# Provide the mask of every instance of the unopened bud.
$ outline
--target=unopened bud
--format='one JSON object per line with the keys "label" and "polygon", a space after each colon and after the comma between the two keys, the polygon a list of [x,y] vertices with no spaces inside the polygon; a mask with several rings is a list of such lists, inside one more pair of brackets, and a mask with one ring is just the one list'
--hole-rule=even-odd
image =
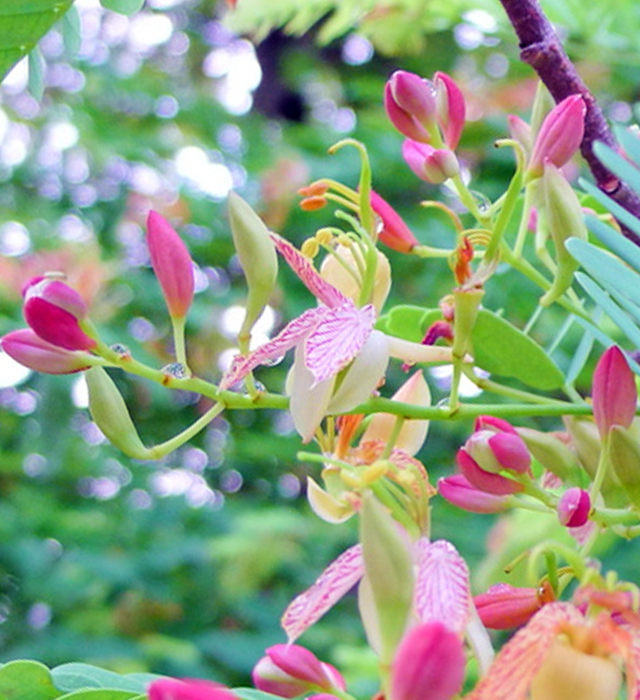
{"label": "unopened bud", "polygon": [[435,72],[434,81],[438,122],[446,145],[453,151],[457,148],[465,123],[466,109],[464,97],[459,87],[451,77],[441,72]]}
{"label": "unopened bud", "polygon": [[640,446],[636,438],[626,429],[615,424],[610,430],[607,443],[608,456],[616,476],[632,506],[636,509],[640,507]]}
{"label": "unopened bud", "polygon": [[482,491],[499,496],[517,493],[523,490],[523,485],[514,480],[501,475],[486,471],[480,467],[464,448],[460,448],[457,453],[456,458],[457,463],[462,473],[471,484],[476,488]]}
{"label": "unopened bud", "polygon": [[372,190],[370,196],[371,206],[375,213],[380,217],[382,226],[378,233],[379,240],[385,245],[399,252],[408,253],[419,243],[414,235],[400,216],[382,197]]}
{"label": "unopened bud", "polygon": [[547,470],[559,477],[563,481],[572,482],[579,478],[582,473],[580,465],[576,455],[562,440],[552,434],[528,428],[518,428],[517,431],[534,458]]}
{"label": "unopened bud", "polygon": [[431,83],[415,74],[404,71],[395,71],[385,85],[384,98],[385,109],[392,124],[404,135],[414,140],[426,143],[431,139],[430,132],[436,127],[436,107],[434,91]]}
{"label": "unopened bud", "polygon": [[561,497],[557,508],[558,518],[561,524],[570,527],[580,527],[587,522],[591,508],[591,501],[588,492],[577,487],[574,487],[567,490]]}
{"label": "unopened bud", "polygon": [[505,583],[499,583],[492,586],[484,593],[474,597],[474,603],[479,616],[482,622],[488,629],[503,630],[521,626],[527,623],[534,614],[541,608],[543,604],[555,600],[550,586],[538,588],[517,588]]}
{"label": "unopened bud", "polygon": [[239,336],[247,336],[264,309],[275,285],[278,267],[276,251],[266,226],[249,205],[238,195],[231,190],[228,197],[228,208],[232,235],[238,258],[243,269],[248,289],[245,316]]}
{"label": "unopened bud", "polygon": [[193,264],[188,249],[180,237],[167,220],[155,211],[149,211],[147,223],[147,241],[153,269],[162,289],[171,318],[184,318],[187,314],[193,300],[194,292],[194,283]]}
{"label": "unopened bud", "polygon": [[604,438],[614,426],[629,428],[633,420],[637,406],[638,396],[634,375],[622,351],[615,345],[607,349],[600,358],[594,373],[592,395],[594,417],[601,437]]}
{"label": "unopened bud", "polygon": [[153,452],[144,446],[139,437],[125,403],[115,384],[104,369],[100,367],[93,367],[85,373],[89,394],[89,409],[93,420],[111,443],[127,455],[136,459],[147,460],[154,458]]}
{"label": "unopened bud", "polygon": [[437,484],[438,492],[444,499],[460,508],[469,512],[484,514],[492,514],[502,512],[508,507],[508,496],[493,495],[475,488],[463,474],[456,474],[439,479]]}
{"label": "unopened bud", "polygon": [[450,149],[436,149],[429,145],[408,139],[403,142],[402,150],[403,158],[412,171],[420,178],[432,184],[438,185],[458,175],[460,170],[458,160],[455,154]]}
{"label": "unopened bud", "polygon": [[65,350],[65,349],[47,342],[30,329],[25,328],[11,332],[0,338],[0,346],[4,352],[16,361],[34,371],[52,374],[64,374],[73,373],[87,369],[91,366],[91,356],[83,352]]}

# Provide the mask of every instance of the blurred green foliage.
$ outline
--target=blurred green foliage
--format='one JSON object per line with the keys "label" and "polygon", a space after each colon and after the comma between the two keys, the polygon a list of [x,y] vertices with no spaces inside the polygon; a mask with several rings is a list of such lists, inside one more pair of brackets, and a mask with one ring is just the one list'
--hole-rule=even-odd
{"label": "blurred green foliage", "polygon": [[[343,13],[316,25],[336,3],[308,4],[308,15],[296,14],[295,39],[269,30],[289,23],[300,3],[243,1],[228,26],[259,28],[264,41],[255,49],[222,21],[224,9],[209,1],[152,0],[129,18],[88,2],[77,2],[82,39],[71,56],[61,25],[54,28],[39,45],[44,62],[41,101],[30,93],[22,65],[8,77],[0,97],[0,334],[20,326],[20,286],[31,276],[52,269],[63,269],[91,303],[91,314],[108,343],[120,342],[159,367],[171,360],[165,306],[148,264],[143,234],[146,212],[153,207],[176,223],[198,264],[196,302],[188,323],[190,364],[197,373],[216,379],[225,350],[233,346],[234,306],[243,302],[244,288],[225,215],[224,196],[232,186],[260,209],[268,224],[299,244],[322,225],[336,224],[328,210],[305,214],[296,208],[296,189],[322,175],[356,186],[359,161],[347,148],[329,157],[326,148],[346,135],[359,139],[369,148],[376,190],[395,205],[425,245],[451,245],[455,234],[442,212],[418,206],[423,199],[449,196],[416,180],[399,157],[401,137],[389,126],[380,103],[387,74],[399,67],[429,75],[436,70],[453,71],[468,95],[471,118],[461,148],[476,189],[498,197],[513,169],[511,155],[491,144],[506,133],[506,113],[527,111],[535,89],[528,69],[518,63],[516,46],[495,2],[432,3],[434,14],[408,38],[401,31],[413,2],[395,3],[396,24],[364,18],[360,33],[348,31],[354,19],[344,13],[361,3],[342,3]],[[352,526],[333,527],[313,517],[303,495],[305,477],[317,469],[295,459],[299,444],[286,414],[243,412],[220,417],[190,445],[157,464],[135,463],[105,443],[87,414],[79,377],[20,376],[5,362],[0,381],[0,660],[34,657],[51,666],[81,660],[123,673],[152,672],[246,684],[252,667],[266,646],[284,641],[277,620],[291,598],[314,580],[325,564],[356,539]],[[613,118],[630,121],[640,75],[634,41],[640,20],[632,2],[578,4],[554,1],[553,18],[561,22],[586,77]],[[304,643],[345,670],[354,691],[375,692],[367,684],[372,660],[363,647],[354,598],[349,596],[305,636]],[[116,377],[146,443],[162,441],[184,428],[206,408],[199,396],[173,394],[129,377]],[[391,252],[395,275],[391,301],[434,306],[453,284],[446,262],[404,258]],[[484,556],[491,518],[461,512],[435,499],[434,537],[449,537],[475,568]],[[487,291],[486,304],[522,328],[538,302],[528,283],[517,275],[500,272]],[[452,470],[453,455],[471,426],[435,424],[421,456],[433,479]],[[309,293],[285,270],[272,305],[275,328],[310,305]],[[535,338],[547,346],[561,320],[552,308],[536,327]],[[286,372],[284,365],[259,371],[258,379],[280,387]],[[553,358],[565,370],[571,354],[560,348]],[[403,381],[400,371],[393,371],[385,393]],[[563,348],[575,346],[581,338],[574,328]],[[485,26],[465,11],[483,10]],[[420,51],[399,57],[399,45]],[[436,400],[444,395],[432,378]]]}

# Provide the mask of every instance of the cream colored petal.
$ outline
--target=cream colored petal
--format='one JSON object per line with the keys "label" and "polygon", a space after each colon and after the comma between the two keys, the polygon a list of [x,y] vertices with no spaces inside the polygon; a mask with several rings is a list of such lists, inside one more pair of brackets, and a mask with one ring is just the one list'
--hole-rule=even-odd
{"label": "cream colored petal", "polygon": [[307,479],[307,498],[312,509],[319,517],[327,522],[334,524],[338,524],[344,522],[350,518],[355,512],[351,505],[336,498],[323,489],[309,476]]}
{"label": "cream colored petal", "polygon": [[[453,357],[451,348],[439,346],[428,346],[398,338],[389,336],[389,352],[392,357],[408,362],[415,363],[453,363]],[[471,358],[467,356],[465,360],[470,362]]]}
{"label": "cream colored petal", "polygon": [[[418,371],[409,378],[392,397],[393,401],[426,407],[431,405],[431,394],[422,372]],[[395,446],[411,455],[415,455],[422,446],[426,438],[429,426],[429,420],[406,420],[398,436]],[[364,433],[361,442],[365,442],[369,440],[381,440],[386,443],[390,436],[396,421],[396,415],[380,413],[375,415]]]}
{"label": "cream colored petal", "polygon": [[385,372],[389,361],[388,344],[388,336],[379,331],[374,330],[358,355],[348,370],[341,384],[330,401],[327,410],[328,414],[340,414],[351,410],[360,404],[369,399]]}

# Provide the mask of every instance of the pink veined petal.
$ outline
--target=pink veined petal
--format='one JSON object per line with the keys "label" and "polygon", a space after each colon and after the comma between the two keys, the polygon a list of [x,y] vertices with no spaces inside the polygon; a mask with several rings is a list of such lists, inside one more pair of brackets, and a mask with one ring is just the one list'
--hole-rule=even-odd
{"label": "pink veined petal", "polygon": [[323,279],[310,262],[297,248],[277,234],[270,232],[270,236],[278,251],[296,274],[316,298],[328,307],[337,307],[345,304],[348,300],[341,292]]}
{"label": "pink veined petal", "polygon": [[467,624],[470,608],[470,588],[468,567],[453,545],[445,540],[441,540],[431,543],[425,538],[421,538],[415,545],[415,557],[417,570],[415,590],[415,607],[421,622],[425,623],[435,621],[440,622],[456,633],[462,634]]}
{"label": "pink veined petal", "polygon": [[309,335],[305,344],[305,364],[314,376],[315,385],[335,375],[356,357],[367,341],[371,334],[376,315],[375,308],[371,304],[359,309],[349,302],[341,306],[328,310]]}
{"label": "pink veined petal", "polygon": [[296,345],[317,325],[328,311],[325,307],[317,307],[308,310],[292,321],[274,338],[247,355],[237,356],[233,361],[230,368],[221,383],[220,389],[227,389],[236,382],[242,379],[250,372],[258,366],[268,361],[279,357]]}
{"label": "pink veined petal", "polygon": [[514,636],[502,649],[493,663],[487,675],[482,678],[472,693],[465,700],[526,700],[530,684],[542,665],[552,642],[565,625],[585,625],[585,620],[579,610],[569,603],[550,603],[542,608],[532,619],[528,625],[517,632]]}
{"label": "pink veined petal", "polygon": [[281,623],[290,643],[294,642],[301,634],[319,619],[362,578],[364,571],[364,564],[361,544],[350,547],[328,566],[312,586],[294,599],[287,608],[282,618]]}

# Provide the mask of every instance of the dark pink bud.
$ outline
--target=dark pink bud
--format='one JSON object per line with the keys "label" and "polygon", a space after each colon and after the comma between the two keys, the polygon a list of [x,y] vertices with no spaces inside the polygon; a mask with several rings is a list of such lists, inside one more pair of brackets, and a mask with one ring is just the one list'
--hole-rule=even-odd
{"label": "dark pink bud", "polygon": [[161,286],[170,315],[174,318],[184,318],[190,308],[194,294],[194,285],[193,264],[187,247],[166,219],[154,211],[149,211],[147,223],[147,240],[153,269]]}
{"label": "dark pink bud", "polygon": [[465,670],[466,660],[460,637],[440,622],[430,622],[416,627],[408,632],[398,647],[392,667],[390,697],[394,700],[449,700],[461,691]]}
{"label": "dark pink bud", "polygon": [[563,167],[572,157],[580,147],[584,134],[584,123],[586,112],[586,104],[581,94],[575,94],[566,98],[554,107],[544,120],[535,139],[527,170],[531,177],[540,177],[543,173],[545,160],[559,168]]}
{"label": "dark pink bud", "polygon": [[45,341],[31,329],[21,329],[9,333],[0,339],[0,346],[4,352],[18,362],[28,368],[38,372],[53,374],[65,374],[78,372],[89,368],[86,354],[79,352],[69,351]]}
{"label": "dark pink bud", "polygon": [[23,290],[24,300],[23,313],[28,324],[38,336],[52,344],[68,350],[89,350],[95,347],[96,341],[90,337],[81,329],[79,322],[86,317],[87,310],[83,299],[75,290],[55,277],[37,277],[30,281]]}
{"label": "dark pink bud", "polygon": [[262,658],[254,668],[252,676],[255,687],[263,691],[287,698],[292,698],[312,690],[345,690],[346,686],[343,678],[337,669],[329,664],[319,661],[315,655],[303,647],[291,644],[273,645],[266,650],[266,656]]}
{"label": "dark pink bud", "polygon": [[500,583],[492,586],[483,594],[474,597],[474,603],[479,616],[486,628],[499,630],[508,629],[521,626],[527,623],[532,616],[541,608],[544,603],[553,601],[553,594],[545,589],[529,588],[516,588],[506,583]]}
{"label": "dark pink bud", "polygon": [[505,432],[517,434],[516,430],[509,422],[504,419],[488,415],[482,415],[477,417],[474,423],[474,431],[485,430],[491,430],[495,432]]}
{"label": "dark pink bud", "polygon": [[440,184],[459,174],[459,163],[454,153],[447,149],[434,149],[431,145],[408,139],[403,142],[402,151],[403,157],[413,172],[420,178],[432,184]]}
{"label": "dark pink bud", "polygon": [[379,238],[382,243],[399,252],[408,253],[419,243],[414,235],[400,216],[382,197],[372,190],[370,196],[371,205],[375,213],[380,217],[382,224],[382,228],[379,232]]}
{"label": "dark pink bud", "polygon": [[488,444],[500,465],[504,468],[522,474],[529,472],[531,464],[531,455],[524,441],[519,435],[505,432],[495,434],[488,439]]}
{"label": "dark pink bud", "polygon": [[518,482],[498,474],[488,472],[481,468],[473,458],[468,453],[464,448],[460,448],[456,456],[457,463],[462,473],[473,486],[478,489],[485,492],[496,495],[509,495],[523,491],[523,486]]}
{"label": "dark pink bud", "polygon": [[613,426],[618,425],[624,428],[629,428],[634,417],[637,405],[638,397],[634,376],[622,351],[615,345],[609,348],[603,353],[596,367],[593,378],[592,400],[594,416],[601,438],[605,437],[610,431]]}
{"label": "dark pink bud", "polygon": [[560,499],[557,508],[558,518],[560,523],[568,527],[581,527],[587,522],[591,508],[591,504],[590,497],[588,492],[578,487],[572,487],[565,492]]}
{"label": "dark pink bud", "polygon": [[436,95],[437,119],[445,142],[452,151],[457,148],[465,123],[466,109],[464,97],[459,87],[451,77],[441,72],[436,72],[434,76],[434,83]]}
{"label": "dark pink bud", "polygon": [[237,700],[236,696],[228,689],[216,683],[198,679],[183,679],[163,678],[150,683],[147,693],[149,700]]}
{"label": "dark pink bud", "polygon": [[490,514],[501,512],[507,508],[508,496],[498,496],[479,490],[473,486],[463,474],[457,474],[439,479],[437,487],[439,494],[446,500],[464,510],[475,513]]}
{"label": "dark pink bud", "polygon": [[392,123],[401,133],[409,138],[426,143],[431,139],[429,133],[436,125],[436,107],[434,91],[431,83],[415,74],[404,71],[395,71],[385,85],[384,100],[385,108]]}

